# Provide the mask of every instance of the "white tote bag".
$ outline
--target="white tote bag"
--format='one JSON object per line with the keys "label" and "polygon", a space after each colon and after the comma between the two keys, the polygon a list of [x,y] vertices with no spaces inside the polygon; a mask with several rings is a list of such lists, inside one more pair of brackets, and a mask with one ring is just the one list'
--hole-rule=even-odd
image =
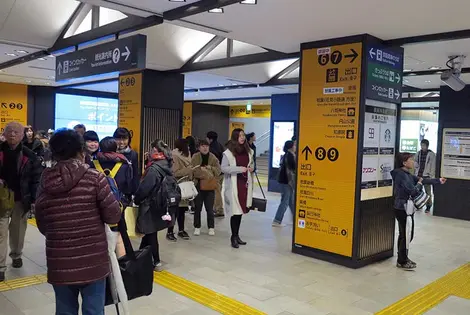
{"label": "white tote bag", "polygon": [[407,216],[406,223],[406,237],[405,235],[406,241],[406,249],[409,250],[411,240],[411,236],[413,227],[413,221],[411,216],[415,213],[415,209],[416,209],[412,200],[408,200],[407,204],[406,205],[406,212]]}
{"label": "white tote bag", "polygon": [[198,194],[198,192],[193,181],[182,181],[187,179],[187,177],[182,177],[178,182],[178,186],[180,187],[181,193],[181,200],[194,200]]}

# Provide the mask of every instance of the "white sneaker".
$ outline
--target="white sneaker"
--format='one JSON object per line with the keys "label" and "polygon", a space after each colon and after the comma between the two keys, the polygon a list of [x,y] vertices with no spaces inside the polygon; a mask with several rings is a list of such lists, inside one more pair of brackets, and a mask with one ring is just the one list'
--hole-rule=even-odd
{"label": "white sneaker", "polygon": [[285,227],[286,225],[281,223],[273,222],[272,225],[274,227]]}
{"label": "white sneaker", "polygon": [[195,228],[194,231],[194,235],[196,236],[200,236],[200,232],[201,234],[200,229],[201,228]]}
{"label": "white sneaker", "polygon": [[215,236],[215,230],[212,228],[210,228],[208,233],[210,237],[211,236]]}

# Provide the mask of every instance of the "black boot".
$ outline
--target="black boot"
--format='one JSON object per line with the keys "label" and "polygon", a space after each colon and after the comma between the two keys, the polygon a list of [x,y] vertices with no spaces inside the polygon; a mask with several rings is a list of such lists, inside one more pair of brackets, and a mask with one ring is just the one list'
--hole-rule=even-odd
{"label": "black boot", "polygon": [[239,245],[247,245],[247,243],[241,240],[239,236],[236,236],[236,240]]}
{"label": "black boot", "polygon": [[234,248],[239,248],[239,244],[237,240],[237,237],[236,236],[232,236],[231,239],[231,246]]}

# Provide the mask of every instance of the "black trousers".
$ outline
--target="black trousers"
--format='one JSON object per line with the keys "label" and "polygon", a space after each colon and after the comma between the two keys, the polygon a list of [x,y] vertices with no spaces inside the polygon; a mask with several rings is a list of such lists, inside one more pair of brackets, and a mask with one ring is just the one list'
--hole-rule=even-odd
{"label": "black trousers", "polygon": [[[399,229],[399,235],[397,244],[398,248],[398,258],[397,262],[400,264],[405,264],[408,260],[408,251],[406,247],[406,227],[407,215],[405,210],[394,209],[396,219],[398,223]],[[414,213],[411,217],[412,219],[412,223],[411,238],[410,243],[414,237]]]}
{"label": "black trousers", "polygon": [[215,226],[214,212],[213,208],[215,200],[215,191],[203,191],[199,190],[199,193],[195,200],[194,226],[196,228],[201,228],[201,214],[203,205],[204,205],[207,213],[207,222],[208,228],[214,228]]}
{"label": "black trousers", "polygon": [[154,264],[155,265],[159,263],[160,263],[159,249],[158,236],[157,237],[158,232],[154,232],[156,233],[147,234],[142,238],[140,246],[140,250],[148,246],[150,246],[153,258]]}
{"label": "black trousers", "polygon": [[241,224],[242,219],[242,215],[232,215],[231,220],[230,222],[231,226],[232,237],[236,237],[239,236],[239,232]]}
{"label": "black trousers", "polygon": [[[188,207],[178,207],[175,214],[177,223],[178,223],[178,231],[181,232],[185,230],[185,212],[188,211]],[[174,222],[172,226],[168,228],[168,233],[174,233]]]}

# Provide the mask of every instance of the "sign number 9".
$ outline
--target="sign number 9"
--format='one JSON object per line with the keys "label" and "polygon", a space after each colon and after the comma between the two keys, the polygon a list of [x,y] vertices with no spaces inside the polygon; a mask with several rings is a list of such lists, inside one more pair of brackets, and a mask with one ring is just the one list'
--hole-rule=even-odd
{"label": "sign number 9", "polygon": [[328,154],[328,159],[333,162],[336,161],[339,157],[339,151],[335,148],[330,148],[328,151],[327,156]]}

